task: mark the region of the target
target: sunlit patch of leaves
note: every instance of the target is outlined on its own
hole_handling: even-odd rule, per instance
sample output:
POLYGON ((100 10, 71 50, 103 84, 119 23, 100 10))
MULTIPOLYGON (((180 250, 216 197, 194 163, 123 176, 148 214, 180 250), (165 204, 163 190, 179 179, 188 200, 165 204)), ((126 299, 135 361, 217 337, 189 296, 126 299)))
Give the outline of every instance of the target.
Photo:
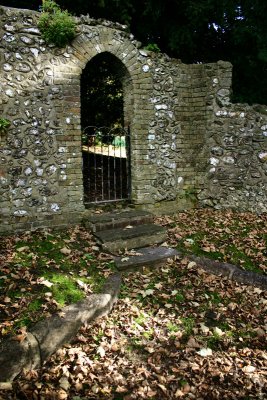
POLYGON ((171 217, 167 216, 158 218, 158 223, 162 224, 168 228, 169 236, 169 243, 177 248, 185 254, 192 253, 198 256, 205 256, 217 260, 236 264, 245 269, 259 273, 267 274, 267 214, 259 216, 251 213, 239 213, 231 211, 216 211, 209 209, 193 210, 186 212, 182 212, 171 217))

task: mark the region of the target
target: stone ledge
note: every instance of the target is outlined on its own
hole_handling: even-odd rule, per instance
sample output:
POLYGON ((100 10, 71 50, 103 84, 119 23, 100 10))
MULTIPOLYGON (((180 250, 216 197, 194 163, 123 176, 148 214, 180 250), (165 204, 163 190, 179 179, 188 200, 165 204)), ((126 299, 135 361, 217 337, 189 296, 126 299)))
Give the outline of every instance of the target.
POLYGON ((198 257, 194 255, 188 254, 183 254, 178 252, 180 257, 185 257, 195 262, 195 263, 206 271, 215 275, 224 276, 231 280, 235 281, 241 284, 250 285, 258 287, 264 289, 262 290, 267 290, 267 276, 263 275, 250 271, 244 270, 237 266, 232 264, 215 261, 208 258, 202 257, 198 257))
POLYGON ((116 273, 109 277, 103 287, 101 293, 92 295, 84 300, 66 307, 61 310, 62 317, 57 314, 52 315, 51 317, 36 323, 34 327, 28 333, 24 341, 19 342, 12 338, 0 341, 0 380, 4 382, 13 380, 24 369, 28 370, 41 367, 44 361, 58 349, 68 342, 75 336, 82 325, 97 318, 108 314, 117 300, 120 288, 121 280, 121 273, 116 273))
POLYGON ((170 258, 174 258, 179 253, 174 249, 161 246, 159 247, 148 247, 139 249, 131 255, 132 254, 127 254, 127 256, 121 257, 114 257, 114 261, 116 266, 119 271, 125 272, 148 266, 152 267, 156 267, 161 265, 165 261, 170 258))

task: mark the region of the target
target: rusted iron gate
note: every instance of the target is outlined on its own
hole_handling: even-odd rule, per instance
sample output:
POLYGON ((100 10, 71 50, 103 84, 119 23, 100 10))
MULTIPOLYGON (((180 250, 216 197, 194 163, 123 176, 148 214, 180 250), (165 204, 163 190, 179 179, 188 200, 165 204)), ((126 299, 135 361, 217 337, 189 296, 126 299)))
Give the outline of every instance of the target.
POLYGON ((85 204, 107 202, 115 202, 130 199, 131 191, 131 172, 130 167, 131 163, 130 156, 130 133, 129 129, 88 126, 83 130, 82 139, 83 169, 84 191, 84 200, 85 204))

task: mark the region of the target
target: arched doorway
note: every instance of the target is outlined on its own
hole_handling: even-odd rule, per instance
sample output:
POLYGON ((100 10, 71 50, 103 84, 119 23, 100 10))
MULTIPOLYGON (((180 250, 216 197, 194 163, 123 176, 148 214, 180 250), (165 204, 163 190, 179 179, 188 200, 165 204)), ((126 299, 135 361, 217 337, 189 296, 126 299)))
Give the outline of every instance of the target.
POLYGON ((83 71, 81 78, 81 116, 83 163, 84 204, 129 200, 131 192, 131 174, 130 167, 131 163, 130 140, 131 111, 132 105, 131 96, 131 80, 127 69, 119 59, 110 53, 104 52, 92 58, 87 64, 83 71))

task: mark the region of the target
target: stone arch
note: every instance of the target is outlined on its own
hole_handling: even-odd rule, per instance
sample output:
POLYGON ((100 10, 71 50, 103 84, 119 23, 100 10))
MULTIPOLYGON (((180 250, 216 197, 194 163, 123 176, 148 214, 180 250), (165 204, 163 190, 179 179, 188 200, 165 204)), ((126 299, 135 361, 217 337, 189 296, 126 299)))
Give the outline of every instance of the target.
MULTIPOLYGON (((103 52, 96 55, 90 59, 85 67, 81 76, 81 86, 82 82, 83 74, 88 67, 93 63, 97 66, 101 65, 101 62, 105 62, 110 75, 117 79, 120 83, 123 96, 123 105, 122 109, 123 121, 123 126, 126 128, 130 127, 132 119, 133 113, 133 103, 134 105, 133 96, 133 89, 132 80, 130 74, 128 70, 118 57, 109 52, 103 52)), ((82 97, 81 100, 81 107, 82 105, 82 97)), ((82 86, 80 90, 83 90, 82 86)))
POLYGON ((83 144, 83 166, 84 200, 85 205, 99 202, 131 200, 131 154, 130 139, 131 119, 133 114, 132 85, 130 74, 124 64, 115 56, 108 52, 103 52, 94 56, 86 65, 81 75, 81 121, 83 144))
MULTIPOLYGON (((147 190, 141 188, 146 186, 147 177, 143 177, 144 172, 149 166, 149 161, 146 155, 146 144, 149 121, 153 118, 153 105, 150 100, 153 92, 153 78, 150 66, 147 63, 146 56, 142 55, 135 42, 129 35, 116 29, 99 25, 95 26, 82 25, 81 29, 82 33, 74 40, 71 46, 68 50, 69 58, 67 64, 62 56, 63 63, 59 62, 54 67, 54 84, 61 86, 62 96, 62 115, 65 125, 65 129, 70 130, 72 136, 76 143, 76 149, 81 136, 80 97, 80 78, 83 70, 90 61, 96 56, 106 53, 117 59, 122 75, 122 82, 124 87, 131 88, 124 91, 124 125, 130 127, 131 135, 131 171, 132 191, 131 198, 134 203, 147 203, 144 199, 147 190)), ((82 190, 82 173, 80 177, 76 177, 80 183, 80 194, 82 190)), ((75 157, 81 157, 81 150, 78 156, 76 151, 75 157)))

